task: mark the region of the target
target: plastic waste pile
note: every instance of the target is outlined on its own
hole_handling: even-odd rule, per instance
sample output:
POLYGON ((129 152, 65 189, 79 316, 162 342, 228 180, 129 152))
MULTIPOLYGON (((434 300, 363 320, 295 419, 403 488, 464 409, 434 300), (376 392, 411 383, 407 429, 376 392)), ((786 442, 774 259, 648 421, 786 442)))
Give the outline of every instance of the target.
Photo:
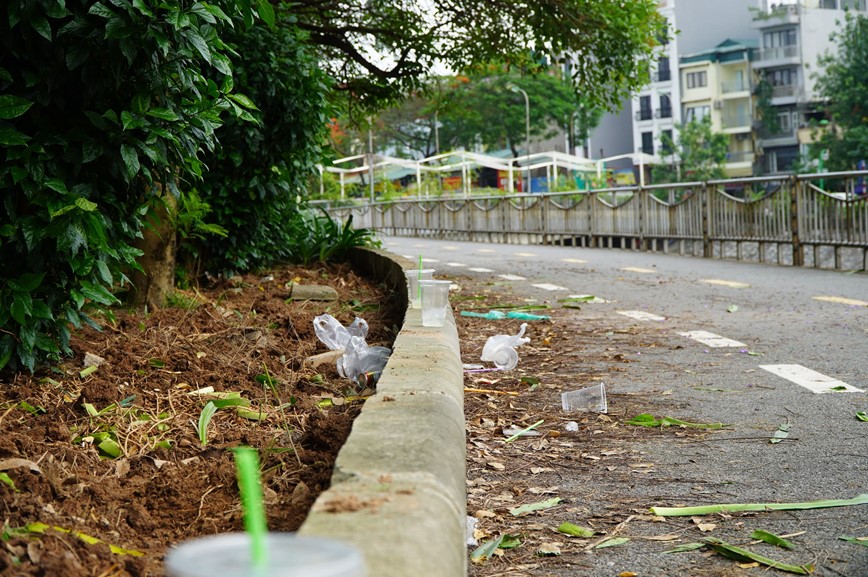
POLYGON ((343 349, 343 355, 337 359, 336 364, 339 375, 359 384, 362 380, 367 384, 372 384, 367 376, 380 374, 385 366, 391 353, 391 349, 379 346, 368 346, 365 340, 368 332, 368 325, 365 320, 357 317, 349 326, 345 327, 336 319, 327 313, 315 318, 313 322, 316 335, 330 350, 336 350, 343 349))
POLYGON ((520 330, 516 335, 495 335, 489 338, 484 345, 481 357, 481 361, 493 362, 497 368, 504 370, 511 370, 518 364, 518 356, 516 348, 530 341, 530 338, 523 336, 527 327, 527 323, 521 323, 520 330))

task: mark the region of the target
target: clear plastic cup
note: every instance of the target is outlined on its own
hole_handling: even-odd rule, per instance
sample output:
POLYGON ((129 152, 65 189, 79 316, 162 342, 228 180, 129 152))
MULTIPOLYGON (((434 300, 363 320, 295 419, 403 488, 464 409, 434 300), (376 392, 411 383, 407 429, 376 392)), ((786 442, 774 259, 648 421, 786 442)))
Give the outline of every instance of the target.
POLYGON ((430 327, 441 327, 445 325, 445 320, 449 307, 449 303, 448 294, 451 282, 447 280, 423 280, 418 282, 421 288, 421 305, 422 325, 430 327))
POLYGON ((599 385, 562 393, 562 409, 567 412, 588 411, 602 413, 607 413, 608 408, 604 383, 600 383, 599 385))
POLYGON ((434 269, 414 269, 404 271, 408 285, 408 300, 411 308, 416 309, 421 309, 421 294, 418 280, 433 280, 434 269))
POLYGON ((518 360, 518 355, 516 350, 512 346, 502 345, 494 350, 490 357, 490 359, 496 367, 502 370, 512 370, 517 366, 518 360))
POLYGON ((363 558, 359 551, 347 543, 330 539, 275 532, 266 534, 267 562, 260 566, 253 563, 252 559, 250 537, 245 533, 229 533, 195 539, 181 543, 168 551, 165 559, 166 577, 365 577, 363 558))

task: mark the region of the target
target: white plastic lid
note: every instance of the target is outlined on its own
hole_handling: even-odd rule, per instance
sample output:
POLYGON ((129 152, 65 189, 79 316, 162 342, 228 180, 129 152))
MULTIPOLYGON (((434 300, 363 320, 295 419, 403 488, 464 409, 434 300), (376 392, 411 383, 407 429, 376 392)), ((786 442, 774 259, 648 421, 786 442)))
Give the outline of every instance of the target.
POLYGON ((266 537, 268 552, 267 564, 254 568, 252 561, 250 539, 246 533, 230 533, 196 539, 182 543, 167 552, 165 563, 167 577, 365 577, 362 555, 358 550, 343 542, 317 537, 299 536, 292 533, 269 533, 266 537))

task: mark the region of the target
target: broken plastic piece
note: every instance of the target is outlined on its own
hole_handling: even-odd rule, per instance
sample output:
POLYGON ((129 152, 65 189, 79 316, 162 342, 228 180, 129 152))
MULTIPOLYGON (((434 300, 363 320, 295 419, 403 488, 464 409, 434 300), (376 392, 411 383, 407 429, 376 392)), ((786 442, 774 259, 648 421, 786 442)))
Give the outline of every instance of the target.
POLYGON ((515 348, 530 341, 530 339, 523 336, 527 327, 527 323, 522 323, 520 330, 516 335, 496 335, 489 338, 483 348, 481 359, 483 361, 493 362, 495 366, 503 370, 510 370, 517 366, 518 356, 515 348))

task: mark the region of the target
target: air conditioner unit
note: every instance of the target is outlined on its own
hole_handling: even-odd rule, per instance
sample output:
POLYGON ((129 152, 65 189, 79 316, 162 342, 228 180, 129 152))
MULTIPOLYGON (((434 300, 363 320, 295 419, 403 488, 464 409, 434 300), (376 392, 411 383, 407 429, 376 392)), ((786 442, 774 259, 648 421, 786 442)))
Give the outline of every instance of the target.
POLYGON ((722 100, 715 100, 714 103, 714 108, 720 110, 718 109, 722 109, 724 105, 722 100))

